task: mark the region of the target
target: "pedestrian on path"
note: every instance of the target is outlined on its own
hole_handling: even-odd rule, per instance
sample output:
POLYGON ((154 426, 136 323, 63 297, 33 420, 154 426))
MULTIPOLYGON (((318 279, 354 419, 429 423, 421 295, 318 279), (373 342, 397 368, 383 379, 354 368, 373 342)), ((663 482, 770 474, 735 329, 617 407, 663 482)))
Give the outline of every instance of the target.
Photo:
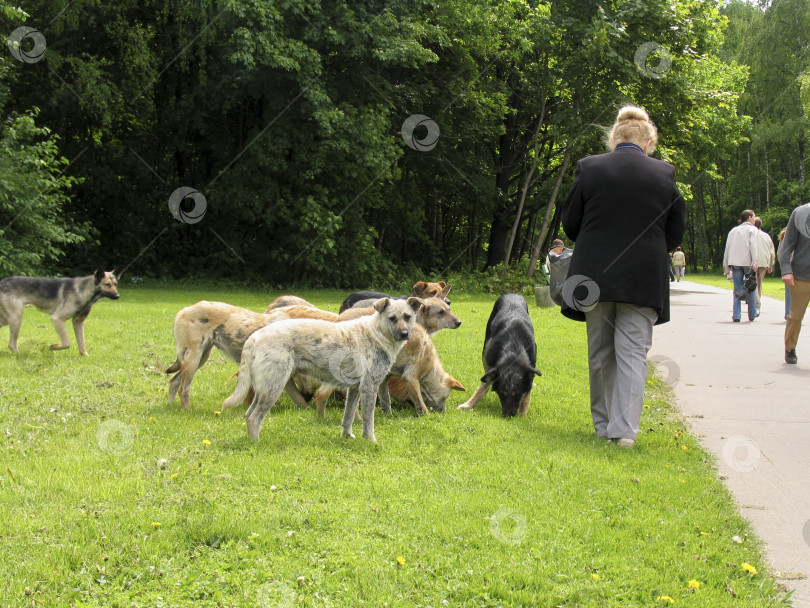
POLYGON ((653 326, 669 321, 668 252, 680 243, 685 229, 685 203, 676 186, 673 166, 649 157, 657 142, 657 130, 644 109, 626 105, 620 110, 613 126, 605 135, 609 153, 584 158, 578 162, 574 181, 562 212, 562 223, 567 236, 576 243, 566 283, 571 283, 570 290, 563 290, 562 313, 573 320, 586 321, 587 331, 591 413, 596 434, 625 448, 634 447, 640 423, 647 372, 647 355, 652 343, 653 326), (588 291, 584 299, 580 291, 588 291))
POLYGON ((673 254, 672 260, 674 269, 674 274, 678 283, 685 273, 686 260, 685 255, 681 247, 679 245, 673 254))
MULTIPOLYGON (((729 232, 726 243, 723 262, 724 271, 727 277, 733 281, 733 322, 740 322, 741 316, 741 299, 735 295, 742 289, 745 274, 757 271, 757 248, 758 232, 754 224, 756 217, 754 211, 747 209, 742 212, 738 225, 729 232)), ((758 315, 755 290, 748 293, 747 300, 749 321, 753 321, 758 315)))
POLYGON ((779 258, 783 282, 789 288, 791 303, 790 312, 787 318, 785 333, 785 361, 789 364, 797 364, 796 348, 803 318, 810 298, 810 234, 808 234, 808 219, 810 219, 810 203, 796 208, 791 214, 785 235, 780 246, 780 253, 779 258))
POLYGON ((761 310, 761 299, 762 287, 766 274, 772 273, 775 261, 775 250, 771 236, 761 228, 762 224, 762 219, 758 216, 755 220, 755 227, 759 230, 758 234, 757 249, 757 278, 756 303, 758 314, 761 310))

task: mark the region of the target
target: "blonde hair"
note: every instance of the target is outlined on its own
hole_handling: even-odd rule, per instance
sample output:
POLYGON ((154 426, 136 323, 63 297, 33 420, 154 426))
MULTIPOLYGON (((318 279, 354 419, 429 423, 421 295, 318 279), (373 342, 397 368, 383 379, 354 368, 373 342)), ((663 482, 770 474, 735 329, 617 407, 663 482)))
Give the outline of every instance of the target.
POLYGON ((639 107, 627 105, 619 110, 616 120, 613 126, 607 129, 605 133, 605 144, 610 152, 620 143, 628 142, 643 146, 647 141, 651 142, 646 153, 652 154, 658 141, 657 129, 650 119, 646 111, 639 107))

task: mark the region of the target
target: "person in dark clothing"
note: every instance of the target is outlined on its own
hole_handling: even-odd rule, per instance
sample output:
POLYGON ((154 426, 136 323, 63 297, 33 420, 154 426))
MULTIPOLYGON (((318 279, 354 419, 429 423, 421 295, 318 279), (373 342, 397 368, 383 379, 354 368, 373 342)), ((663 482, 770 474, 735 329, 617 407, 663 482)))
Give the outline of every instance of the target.
POLYGON ((562 212, 562 224, 567 236, 576 243, 563 295, 562 314, 569 318, 587 323, 591 411, 596 435, 628 448, 634 446, 640 422, 647 371, 647 353, 651 347, 653 326, 670 320, 668 269, 670 251, 680 244, 685 230, 685 203, 676 186, 673 166, 649 157, 657 142, 657 129, 643 109, 631 106, 620 109, 615 123, 606 136, 609 153, 587 157, 578 162, 574 181, 562 212))

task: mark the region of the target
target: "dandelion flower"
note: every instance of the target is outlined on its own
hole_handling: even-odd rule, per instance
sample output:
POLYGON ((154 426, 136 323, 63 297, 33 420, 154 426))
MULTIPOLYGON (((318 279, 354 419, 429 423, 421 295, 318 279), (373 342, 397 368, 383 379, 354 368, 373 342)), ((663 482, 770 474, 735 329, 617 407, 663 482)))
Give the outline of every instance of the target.
POLYGON ((688 588, 693 589, 699 589, 701 584, 699 581, 693 579, 688 582, 688 588))
POLYGON ((652 407, 648 404, 643 404, 643 407, 647 409, 649 409, 652 407))
POLYGON ((205 445, 210 445, 211 443, 211 441, 207 439, 205 439, 201 442, 205 445))
POLYGON ((600 575, 595 573, 594 572, 591 576, 592 580, 597 581, 600 579, 600 575))
POLYGON ((757 575, 757 571, 755 567, 750 564, 744 562, 741 566, 744 571, 753 575, 757 575))
POLYGON ((156 528, 162 527, 160 522, 152 522, 152 524, 151 525, 156 528))
POLYGON ((646 385, 653 387, 651 386, 655 386, 654 385, 653 381, 647 381, 646 385))
POLYGON ((674 599, 669 596, 662 595, 657 598, 657 601, 661 601, 666 602, 670 604, 672 604, 676 603, 674 599))
POLYGON ((400 566, 404 566, 405 564, 405 558, 401 556, 398 556, 396 559, 397 564, 400 566))
POLYGON ((684 445, 682 445, 680 446, 683 451, 688 451, 688 447, 684 445))
POLYGON ((217 416, 221 415, 221 411, 214 411, 214 414, 217 416))

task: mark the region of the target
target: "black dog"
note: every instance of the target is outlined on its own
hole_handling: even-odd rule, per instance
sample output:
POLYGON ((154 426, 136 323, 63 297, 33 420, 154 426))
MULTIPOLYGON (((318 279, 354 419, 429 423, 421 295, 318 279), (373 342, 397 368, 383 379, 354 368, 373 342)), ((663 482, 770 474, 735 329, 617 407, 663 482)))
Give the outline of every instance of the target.
POLYGON ((501 402, 503 417, 512 417, 519 413, 524 417, 528 411, 534 376, 542 376, 541 372, 536 368, 536 346, 533 326, 529 316, 527 303, 523 297, 517 294, 503 294, 496 302, 487 324, 483 351, 484 375, 481 379, 481 384, 467 402, 457 408, 471 411, 492 385, 501 402))
POLYGON ((374 301, 384 298, 395 299, 406 299, 409 297, 417 297, 422 299, 426 299, 434 297, 441 297, 449 306, 450 302, 446 297, 451 288, 442 281, 435 283, 431 283, 420 281, 413 286, 413 293, 409 296, 402 296, 398 298, 381 292, 369 291, 361 291, 355 292, 349 295, 340 306, 339 313, 354 307, 371 307, 374 301))

